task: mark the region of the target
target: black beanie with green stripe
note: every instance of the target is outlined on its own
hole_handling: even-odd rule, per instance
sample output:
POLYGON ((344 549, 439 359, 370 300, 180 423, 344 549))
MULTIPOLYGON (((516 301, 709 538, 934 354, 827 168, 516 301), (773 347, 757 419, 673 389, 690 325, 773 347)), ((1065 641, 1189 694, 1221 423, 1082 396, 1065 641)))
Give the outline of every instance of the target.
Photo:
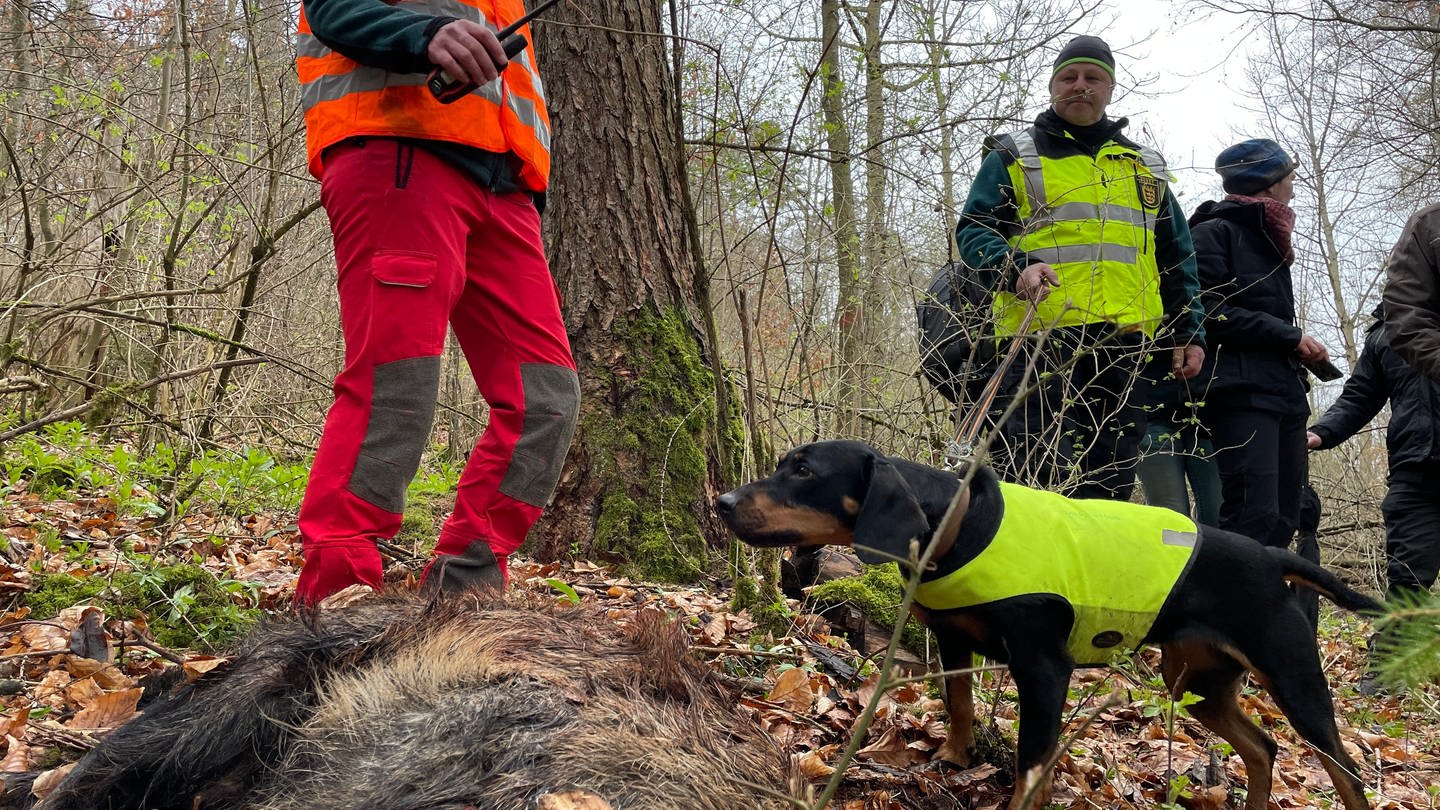
POLYGON ((1104 68, 1113 81, 1115 73, 1115 61, 1108 44, 1097 36, 1081 35, 1070 40, 1060 52, 1053 65, 1052 76, 1068 65, 1076 63, 1090 63, 1104 68))

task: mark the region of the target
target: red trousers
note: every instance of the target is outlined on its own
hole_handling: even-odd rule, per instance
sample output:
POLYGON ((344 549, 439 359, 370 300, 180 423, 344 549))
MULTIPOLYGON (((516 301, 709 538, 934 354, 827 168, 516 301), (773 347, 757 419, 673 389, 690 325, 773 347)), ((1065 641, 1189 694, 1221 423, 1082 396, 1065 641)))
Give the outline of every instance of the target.
POLYGON ((345 356, 298 519, 306 558, 297 587, 296 602, 312 604, 351 584, 381 585, 382 561, 373 540, 393 537, 401 525, 406 487, 415 474, 430 433, 447 325, 454 330, 478 389, 490 408, 489 420, 460 478, 454 511, 438 537, 436 555, 461 555, 477 541, 490 547, 504 575, 506 556, 519 547, 555 487, 578 413, 578 382, 554 284, 541 244, 539 216, 528 193, 496 195, 451 164, 416 146, 386 138, 344 142, 327 152, 320 195, 331 224, 338 267, 338 291, 345 356))

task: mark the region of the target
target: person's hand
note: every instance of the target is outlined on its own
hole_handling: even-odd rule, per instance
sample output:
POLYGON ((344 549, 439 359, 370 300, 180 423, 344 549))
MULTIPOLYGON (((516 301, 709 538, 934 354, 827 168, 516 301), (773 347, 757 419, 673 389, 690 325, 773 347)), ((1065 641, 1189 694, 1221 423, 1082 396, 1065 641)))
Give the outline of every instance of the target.
POLYGON ((1172 372, 1180 379, 1192 379, 1200 372, 1205 356, 1203 346, 1189 344, 1175 347, 1172 353, 1172 372))
POLYGON ((508 64, 503 48, 493 31, 473 21, 461 19, 445 24, 434 34, 427 48, 427 56, 432 63, 444 70, 450 79, 480 86, 493 81, 508 64))
POLYGON ((1015 288, 1016 295, 1023 300, 1038 303, 1048 297, 1052 289, 1059 285, 1058 273, 1047 263, 1035 263, 1026 267, 1020 274, 1016 281, 1015 288))
POLYGON ((1306 446, 1307 450, 1314 450, 1319 449, 1322 442, 1321 437, 1314 433, 1307 431, 1306 436, 1306 446))
POLYGON ((1303 334, 1295 349, 1303 361, 1328 361, 1328 350, 1314 338, 1307 334, 1303 334))

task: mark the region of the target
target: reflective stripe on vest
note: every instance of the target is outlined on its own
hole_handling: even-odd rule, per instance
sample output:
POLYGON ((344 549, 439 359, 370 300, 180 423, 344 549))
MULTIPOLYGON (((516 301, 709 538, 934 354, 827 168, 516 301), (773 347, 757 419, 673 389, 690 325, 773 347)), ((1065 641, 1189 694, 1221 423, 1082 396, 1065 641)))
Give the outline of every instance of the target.
POLYGON ((1166 599, 1188 567, 1199 541, 1196 523, 1173 510, 1106 500, 1073 500, 1054 493, 1003 483, 999 484, 1005 508, 999 529, 983 552, 959 570, 919 585, 915 601, 928 610, 948 610, 986 604, 1021 595, 1056 594, 1069 602, 1075 614, 1068 645, 1076 664, 1106 663, 1117 652, 1135 648, 1144 640, 1166 599))
MULTIPOLYGON (((297 35, 297 62, 307 134, 307 156, 310 172, 318 178, 323 175, 322 154, 325 148, 349 137, 369 135, 412 137, 459 143, 494 152, 513 152, 522 160, 521 183, 535 191, 544 191, 548 185, 551 137, 543 86, 537 71, 528 26, 519 32, 527 38, 527 46, 498 78, 449 105, 442 105, 428 92, 426 73, 398 74, 360 64, 327 47, 312 34, 302 6, 297 35)), ((474 20, 494 31, 525 13, 522 0, 403 0, 396 5, 424 14, 474 20)))
MULTIPOLYGON (((1016 196, 1020 232, 1008 238, 1011 246, 1024 252, 1031 262, 1052 264, 1061 283, 1038 308, 1034 329, 1102 322, 1138 327, 1152 336, 1163 317, 1155 252, 1155 225, 1164 201, 1168 172, 1159 153, 1147 148, 1135 149, 1108 141, 1094 158, 1083 154, 1057 158, 1040 154, 1033 128, 994 139, 1014 159, 1007 167, 1016 196)), ((1013 293, 996 294, 994 308, 997 336, 1016 334, 1026 307, 1013 293)))

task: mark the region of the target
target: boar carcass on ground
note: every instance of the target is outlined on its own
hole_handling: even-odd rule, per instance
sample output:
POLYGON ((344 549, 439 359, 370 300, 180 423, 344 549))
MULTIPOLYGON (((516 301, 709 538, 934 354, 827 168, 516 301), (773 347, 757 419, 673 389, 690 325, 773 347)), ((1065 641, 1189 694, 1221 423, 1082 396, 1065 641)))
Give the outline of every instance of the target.
POLYGON ((162 696, 83 758, 37 810, 196 810, 307 810, 344 808, 517 810, 550 806, 647 810, 727 810, 780 807, 796 785, 782 749, 735 708, 705 667, 686 654, 683 630, 644 610, 627 630, 586 609, 529 604, 522 595, 488 601, 471 595, 430 606, 413 596, 389 595, 318 613, 272 620, 246 637, 227 664, 162 696))

